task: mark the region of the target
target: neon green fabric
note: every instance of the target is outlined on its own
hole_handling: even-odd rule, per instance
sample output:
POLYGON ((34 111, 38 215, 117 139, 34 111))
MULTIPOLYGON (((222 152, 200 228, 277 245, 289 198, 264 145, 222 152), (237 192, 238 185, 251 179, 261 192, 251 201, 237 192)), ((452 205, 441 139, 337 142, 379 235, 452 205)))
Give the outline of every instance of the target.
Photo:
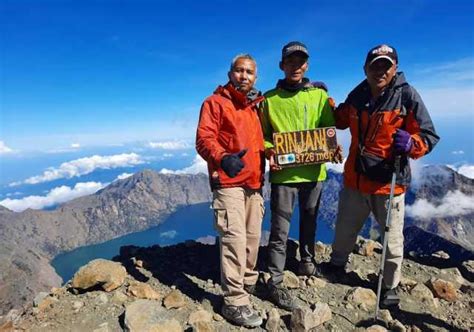
MULTIPOLYGON (((335 121, 327 93, 322 89, 313 87, 309 87, 294 92, 285 90, 281 88, 275 88, 265 93, 266 98, 261 105, 261 120, 265 143, 265 148, 273 148, 273 132, 285 132, 312 129, 322 127, 335 126, 335 121)), ((326 179, 326 168, 324 164, 318 164, 287 168, 277 171, 270 172, 270 182, 275 183, 294 183, 322 181, 326 179)))

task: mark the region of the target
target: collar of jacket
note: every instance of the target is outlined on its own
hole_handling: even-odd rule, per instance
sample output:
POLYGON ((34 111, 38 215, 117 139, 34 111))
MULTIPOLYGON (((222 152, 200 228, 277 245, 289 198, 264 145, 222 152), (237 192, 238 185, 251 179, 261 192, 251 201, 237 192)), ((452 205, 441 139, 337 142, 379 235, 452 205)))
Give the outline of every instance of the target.
POLYGON ((296 92, 305 89, 313 87, 313 85, 308 78, 303 78, 302 82, 295 85, 291 85, 287 83, 285 79, 282 79, 278 80, 276 88, 280 88, 291 92, 296 92))
POLYGON ((220 86, 215 90, 214 94, 218 94, 223 96, 231 100, 238 105, 242 107, 248 107, 248 106, 252 107, 256 105, 265 99, 265 97, 261 95, 261 92, 253 88, 249 93, 245 94, 241 93, 240 91, 236 90, 234 86, 229 82, 224 86, 220 86))

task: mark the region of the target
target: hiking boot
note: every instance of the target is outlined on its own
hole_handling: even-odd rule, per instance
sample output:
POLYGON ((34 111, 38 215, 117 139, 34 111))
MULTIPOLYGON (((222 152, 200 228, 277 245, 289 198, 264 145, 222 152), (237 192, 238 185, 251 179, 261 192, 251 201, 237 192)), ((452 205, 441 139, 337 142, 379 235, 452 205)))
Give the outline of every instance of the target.
POLYGON ((345 269, 345 265, 335 265, 329 262, 324 262, 320 264, 319 265, 319 269, 320 274, 331 281, 335 282, 338 281, 342 280, 347 273, 346 273, 345 269))
POLYGON ((255 295, 256 293, 256 284, 249 285, 245 284, 244 285, 243 287, 244 289, 248 294, 255 295))
POLYGON ((322 276, 321 272, 317 266, 311 261, 303 261, 299 263, 298 271, 298 275, 303 276, 313 276, 320 277, 322 276))
POLYGON ((263 322, 262 318, 258 314, 257 312, 250 307, 250 305, 237 306, 229 305, 224 304, 221 311, 222 316, 227 320, 232 323, 239 326, 252 327, 256 327, 260 326, 263 322))
POLYGON ((280 286, 269 285, 269 289, 268 296, 269 300, 279 307, 286 310, 291 311, 296 308, 297 308, 297 306, 288 290, 280 286))
POLYGON ((400 298, 398 294, 398 287, 397 287, 393 289, 383 289, 381 293, 380 309, 381 308, 389 308, 393 307, 398 306, 400 302, 400 298))

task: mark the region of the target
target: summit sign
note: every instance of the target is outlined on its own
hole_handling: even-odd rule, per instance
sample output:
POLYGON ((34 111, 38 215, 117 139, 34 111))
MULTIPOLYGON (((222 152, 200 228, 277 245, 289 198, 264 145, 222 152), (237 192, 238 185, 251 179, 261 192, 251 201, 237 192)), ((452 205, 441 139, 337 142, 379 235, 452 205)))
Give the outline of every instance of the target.
POLYGON ((310 130, 276 133, 273 134, 273 140, 275 151, 275 160, 278 165, 282 167, 292 167, 305 165, 325 163, 333 159, 337 146, 336 131, 335 127, 326 127, 310 130))

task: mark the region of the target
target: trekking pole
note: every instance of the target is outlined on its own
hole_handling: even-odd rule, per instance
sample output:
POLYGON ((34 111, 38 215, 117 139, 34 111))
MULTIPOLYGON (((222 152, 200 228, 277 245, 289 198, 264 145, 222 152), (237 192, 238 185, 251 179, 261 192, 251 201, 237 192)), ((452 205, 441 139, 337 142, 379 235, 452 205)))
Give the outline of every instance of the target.
POLYGON ((376 321, 378 320, 381 291, 384 271, 385 259, 387 247, 388 239, 388 235, 390 228, 391 216, 391 212, 393 200, 396 181, 396 177, 399 172, 400 168, 400 162, 401 156, 397 155, 395 158, 394 170, 392 174, 389 199, 388 203, 387 214, 385 225, 382 255, 381 257, 379 274, 377 292, 376 308, 374 320, 376 321))

